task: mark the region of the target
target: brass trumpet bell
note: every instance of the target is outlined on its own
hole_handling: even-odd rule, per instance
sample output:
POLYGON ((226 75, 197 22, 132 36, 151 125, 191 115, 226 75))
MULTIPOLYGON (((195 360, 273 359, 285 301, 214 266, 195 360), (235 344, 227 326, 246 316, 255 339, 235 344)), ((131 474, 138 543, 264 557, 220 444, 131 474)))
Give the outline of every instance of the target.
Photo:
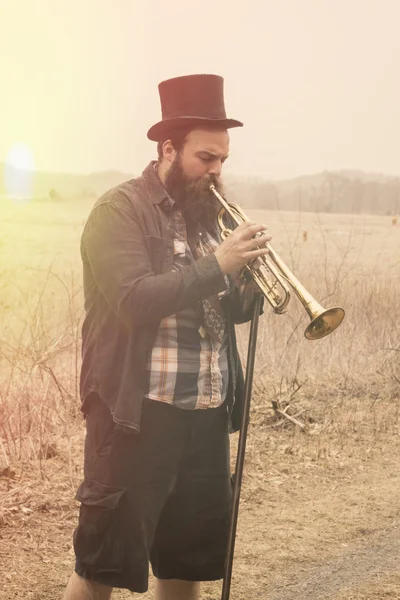
POLYGON ((342 322, 346 313, 341 307, 334 307, 326 310, 322 309, 322 312, 314 317, 307 327, 304 333, 305 337, 309 340, 313 340, 320 339, 328 335, 336 329, 342 322))

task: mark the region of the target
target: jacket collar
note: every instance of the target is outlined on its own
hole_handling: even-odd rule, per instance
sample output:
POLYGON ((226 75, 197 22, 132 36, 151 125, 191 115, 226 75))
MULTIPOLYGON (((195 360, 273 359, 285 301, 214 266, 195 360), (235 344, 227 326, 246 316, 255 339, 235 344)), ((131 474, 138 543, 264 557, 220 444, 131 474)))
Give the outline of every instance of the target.
POLYGON ((154 205, 163 203, 165 205, 168 201, 172 206, 174 203, 165 189, 156 171, 155 166, 157 163, 157 161, 151 161, 141 174, 143 178, 150 203, 154 205))

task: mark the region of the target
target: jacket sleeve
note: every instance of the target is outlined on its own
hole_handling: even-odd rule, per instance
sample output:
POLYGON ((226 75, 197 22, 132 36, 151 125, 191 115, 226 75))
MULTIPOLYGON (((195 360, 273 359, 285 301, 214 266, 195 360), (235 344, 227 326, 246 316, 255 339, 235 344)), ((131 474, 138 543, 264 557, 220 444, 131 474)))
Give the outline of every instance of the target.
MULTIPOLYGON (((247 290, 240 291, 236 285, 230 279, 230 293, 223 298, 223 303, 229 303, 229 308, 231 317, 234 324, 242 324, 252 320, 254 302, 255 300, 255 292, 247 290)), ((264 297, 262 299, 260 315, 263 314, 264 297)))
POLYGON ((88 262, 97 286, 111 308, 128 328, 145 325, 177 312, 189 306, 195 306, 197 302, 226 289, 225 279, 215 256, 209 255, 179 270, 155 275, 152 266, 154 259, 162 264, 162 258, 167 250, 165 245, 168 241, 152 236, 145 236, 139 224, 137 215, 125 202, 112 199, 94 208, 86 223, 82 237, 81 247, 82 259, 88 262))

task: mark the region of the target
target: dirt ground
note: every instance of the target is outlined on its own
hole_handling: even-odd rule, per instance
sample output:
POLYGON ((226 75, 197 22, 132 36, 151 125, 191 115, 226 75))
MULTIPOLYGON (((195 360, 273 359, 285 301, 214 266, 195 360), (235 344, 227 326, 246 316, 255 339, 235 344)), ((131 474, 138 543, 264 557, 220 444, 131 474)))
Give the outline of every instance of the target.
MULTIPOLYGON (((400 598, 400 546, 399 523, 400 506, 399 437, 394 431, 377 434, 373 445, 362 439, 349 439, 342 449, 324 457, 315 452, 318 437, 312 429, 305 433, 297 433, 292 426, 259 419, 257 413, 253 413, 249 432, 231 591, 232 600, 262 599, 267 600, 379 600, 400 598)), ((77 423, 67 442, 54 450, 55 456, 21 471, 21 467, 4 471, 0 479, 2 500, 0 536, 0 600, 55 600, 60 598, 73 567, 72 535, 77 515, 77 505, 72 496, 81 476, 80 465, 84 431, 82 423, 77 423)), ((221 583, 203 584, 202 600, 220 599, 221 583)), ((115 591, 113 597, 123 599, 133 597, 128 591, 115 591)), ((148 591, 142 598, 152 598, 152 579, 148 591)), ((232 445, 234 456, 237 440, 234 436, 232 445)))

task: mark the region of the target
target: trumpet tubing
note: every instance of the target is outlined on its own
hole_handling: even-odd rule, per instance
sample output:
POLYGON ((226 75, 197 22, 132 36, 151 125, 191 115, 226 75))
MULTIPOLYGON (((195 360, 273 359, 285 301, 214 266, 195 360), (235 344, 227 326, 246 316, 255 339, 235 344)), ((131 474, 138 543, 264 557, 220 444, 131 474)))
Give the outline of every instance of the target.
MULTIPOLYGON (((269 251, 268 256, 261 257, 262 265, 256 269, 247 264, 245 268, 250 274, 264 296, 277 314, 282 314, 289 303, 291 296, 290 287, 295 292, 311 320, 304 333, 305 337, 310 340, 321 339, 335 330, 341 324, 346 312, 340 307, 333 307, 326 309, 318 303, 287 266, 270 244, 265 244, 269 251)), ((223 220, 225 213, 228 213, 237 225, 249 220, 243 210, 236 204, 227 202, 212 183, 210 189, 221 204, 221 208, 218 214, 218 223, 223 240, 233 231, 226 227, 223 220)))

